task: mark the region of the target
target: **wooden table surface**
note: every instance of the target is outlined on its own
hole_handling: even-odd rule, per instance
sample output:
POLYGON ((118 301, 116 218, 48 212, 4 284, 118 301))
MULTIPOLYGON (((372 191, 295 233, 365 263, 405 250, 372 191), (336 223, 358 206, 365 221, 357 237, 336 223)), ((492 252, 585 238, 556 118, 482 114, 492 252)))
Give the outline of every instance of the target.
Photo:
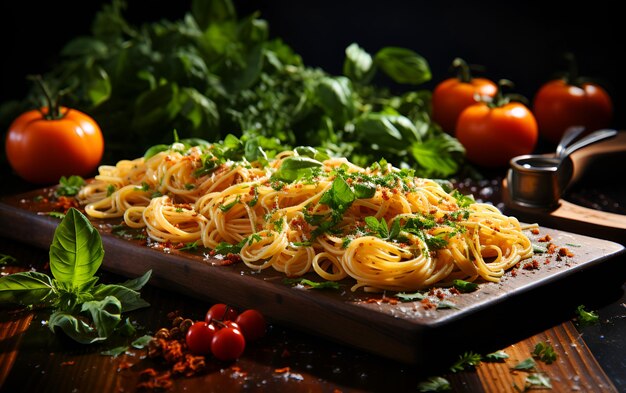
MULTIPOLYGON (((491 346, 475 348, 475 352, 483 355, 496 346, 510 356, 503 362, 481 362, 477 367, 454 373, 450 371, 451 364, 462 354, 442 341, 440 354, 433 354, 433 358, 446 358, 424 368, 418 368, 337 344, 319 337, 294 330, 271 321, 267 336, 247 347, 243 357, 233 363, 220 363, 207 359, 207 372, 200 376, 175 378, 168 391, 246 392, 420 392, 419 384, 432 376, 445 377, 456 392, 522 392, 528 372, 512 370, 517 363, 530 357, 536 344, 542 342, 552 344, 558 359, 550 364, 538 361, 535 371, 549 378, 553 388, 532 390, 559 392, 626 392, 626 274, 626 256, 622 254, 610 263, 601 265, 536 295, 528 301, 542 302, 536 313, 528 313, 504 320, 498 315, 492 315, 494 340, 491 346), (582 304, 600 315, 599 323, 582 327, 576 319, 575 307, 582 304), (552 297, 550 291, 558 291, 562 296, 552 297)), ((3 306, 0 310, 0 392, 138 392, 143 370, 151 368, 159 369, 160 364, 146 356, 146 350, 132 349, 115 357, 100 354, 120 342, 87 346, 76 344, 60 336, 53 335, 44 323, 50 312, 46 310, 25 310, 3 306)), ((174 310, 191 319, 200 319, 212 302, 192 298, 148 285, 140 293, 152 306, 132 312, 132 319, 141 333, 152 334, 160 328, 169 326, 168 314, 174 310)), ((0 274, 29 269, 46 269, 48 251, 0 237, 0 253, 15 256, 17 263, 0 266, 0 274)), ((23 183, 11 175, 2 174, 8 181, 1 194, 13 194, 37 188, 23 183)), ((99 274, 101 282, 119 282, 125 279, 101 270, 99 274)))

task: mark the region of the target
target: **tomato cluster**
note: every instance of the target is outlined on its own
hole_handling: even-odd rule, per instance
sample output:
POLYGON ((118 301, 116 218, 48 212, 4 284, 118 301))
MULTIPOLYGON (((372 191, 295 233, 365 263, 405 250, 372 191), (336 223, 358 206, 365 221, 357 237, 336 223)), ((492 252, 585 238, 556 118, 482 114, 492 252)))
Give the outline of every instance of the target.
POLYGON ((235 309, 223 303, 217 303, 210 307, 203 321, 196 321, 187 331, 185 339, 189 350, 196 355, 212 355, 217 359, 223 361, 230 361, 239 358, 244 352, 247 343, 257 340, 265 335, 267 325, 263 316, 258 310, 248 309, 240 313, 235 309))
POLYGON ((432 99, 432 118, 445 131, 456 137, 465 148, 467 161, 482 167, 504 167, 515 156, 532 153, 540 137, 545 142, 556 145, 566 130, 574 126, 582 126, 589 132, 609 126, 613 110, 611 98, 602 87, 579 77, 573 57, 568 55, 570 69, 565 78, 544 83, 535 95, 532 109, 521 101, 522 97, 512 98, 512 95, 503 95, 501 91, 502 83, 498 86, 486 78, 472 78, 467 64, 462 59, 454 59, 453 66, 458 72, 457 78, 445 79, 434 88, 432 99))

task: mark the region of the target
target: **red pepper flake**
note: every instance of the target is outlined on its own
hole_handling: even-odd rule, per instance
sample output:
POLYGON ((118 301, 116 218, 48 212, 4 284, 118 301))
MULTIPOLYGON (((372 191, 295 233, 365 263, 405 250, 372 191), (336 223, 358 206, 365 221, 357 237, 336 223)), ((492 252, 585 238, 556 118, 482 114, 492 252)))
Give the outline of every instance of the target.
POLYGON ((390 199, 389 195, 388 194, 386 189, 385 188, 382 192, 382 198, 386 201, 390 199))
POLYGON ((382 303, 387 303, 392 305, 396 305, 398 302, 398 300, 397 299, 384 296, 380 299, 381 304, 382 303))
POLYGON ((558 249, 558 254, 563 257, 574 257, 574 254, 567 249, 568 248, 562 247, 558 249))
POLYGON ((548 234, 546 234, 546 235, 538 239, 538 242, 548 242, 552 240, 551 236, 548 234))
POLYGON ((274 372, 279 373, 286 373, 290 372, 290 367, 286 367, 282 368, 278 368, 274 370, 274 372))
POLYGON ((118 366, 117 370, 118 372, 124 370, 131 368, 133 365, 133 364, 127 361, 123 360, 118 362, 118 366))
POLYGON ((54 204, 53 206, 56 208, 60 208, 66 213, 71 207, 78 208, 79 206, 78 202, 75 198, 71 198, 66 196, 60 196, 54 204))
POLYGON ((459 295, 460 293, 460 291, 455 287, 451 287, 449 290, 450 293, 454 295, 459 295))
POLYGON ((546 258, 544 262, 545 265, 549 264, 551 262, 550 258, 546 258))
POLYGON ((531 233, 535 235, 538 235, 540 232, 538 228, 533 228, 532 230, 531 228, 531 233))
POLYGON ((228 253, 225 258, 224 261, 225 261, 224 265, 229 265, 241 262, 241 258, 240 255, 231 253, 228 253))
POLYGON ((512 277, 516 277, 517 275, 517 271, 516 269, 512 269, 511 271, 511 275, 512 277))
POLYGON ((537 260, 534 259, 530 262, 528 262, 523 265, 523 269, 528 270, 535 270, 539 268, 539 264, 537 260))
POLYGON ((441 300, 443 300, 445 297, 444 293, 440 290, 437 290, 435 295, 437 295, 435 296, 441 300))
POLYGON ((437 307, 437 305, 431 302, 428 298, 425 298, 420 301, 424 308, 427 309, 432 309, 437 307))
POLYGON ((550 243, 547 248, 547 253, 550 254, 554 254, 556 251, 557 246, 555 244, 551 243, 550 243))
POLYGON ((66 361, 61 363, 61 366, 71 366, 75 365, 75 361, 66 361))

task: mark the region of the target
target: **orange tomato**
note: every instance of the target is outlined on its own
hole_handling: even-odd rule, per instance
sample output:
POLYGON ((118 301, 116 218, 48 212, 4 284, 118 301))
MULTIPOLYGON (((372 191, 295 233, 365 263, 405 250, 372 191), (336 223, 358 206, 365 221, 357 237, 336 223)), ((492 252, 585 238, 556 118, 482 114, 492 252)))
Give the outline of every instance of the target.
POLYGON ((535 148, 538 137, 538 128, 537 123, 531 111, 524 104, 517 102, 512 102, 502 97, 499 90, 493 103, 480 102, 466 108, 461 114, 457 122, 456 137, 466 149, 466 157, 470 162, 483 167, 499 167, 506 166, 512 157, 531 153, 535 148))
POLYGON ((11 166, 18 175, 29 182, 41 184, 48 184, 57 182, 61 176, 79 175, 85 177, 91 174, 101 161, 104 149, 104 140, 99 126, 91 117, 77 110, 60 107, 60 117, 52 119, 47 118, 48 108, 26 112, 17 117, 10 126, 6 139, 5 147, 8 160, 11 166))
POLYGON ((459 116, 464 109, 477 102, 477 96, 487 97, 491 97, 495 96, 497 89, 496 84, 490 80, 485 78, 473 78, 470 73, 468 65, 462 59, 456 58, 452 64, 458 71, 458 77, 447 79, 439 83, 435 88, 432 95, 432 112, 433 120, 442 127, 445 132, 454 135, 457 121, 459 116))
POLYGON ((545 83, 538 91, 534 99, 533 111, 539 127, 540 135, 548 141, 555 144, 560 140, 565 130, 572 126, 584 126, 588 132, 609 126, 612 120, 613 108, 612 101, 608 93, 601 86, 592 83, 572 84, 564 80, 555 80, 545 83))

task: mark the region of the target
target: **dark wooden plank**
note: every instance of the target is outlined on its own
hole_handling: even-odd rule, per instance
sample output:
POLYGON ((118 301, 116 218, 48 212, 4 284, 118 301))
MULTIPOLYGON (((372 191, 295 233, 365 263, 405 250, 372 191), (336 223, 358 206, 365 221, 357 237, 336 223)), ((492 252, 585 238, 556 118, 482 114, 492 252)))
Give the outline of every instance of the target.
MULTIPOLYGON (((559 260, 552 255, 538 258, 538 268, 530 270, 520 269, 507 273, 500 283, 481 283, 478 291, 468 294, 461 294, 449 299, 455 303, 455 308, 443 310, 428 309, 418 302, 394 304, 386 301, 383 296, 349 291, 351 280, 344 281, 342 291, 311 291, 296 289, 282 283, 283 274, 269 269, 260 273, 251 271, 241 264, 226 266, 212 266, 213 262, 220 262, 203 255, 197 255, 171 250, 158 250, 109 234, 110 221, 94 220, 94 224, 102 233, 105 250, 104 268, 112 272, 134 278, 149 269, 154 270, 151 284, 204 300, 227 300, 237 307, 258 309, 269 317, 289 327, 293 327, 380 355, 400 361, 422 365, 432 360, 432 354, 441 335, 461 331, 453 337, 463 344, 471 336, 471 344, 490 339, 482 330, 490 323, 487 318, 477 317, 493 311, 501 314, 507 311, 506 303, 517 298, 516 313, 523 312, 528 305, 518 300, 536 290, 612 259, 624 251, 623 246, 612 242, 546 228, 541 229, 541 235, 549 234, 557 245, 571 244, 576 256, 559 260), (470 329, 456 329, 469 321, 473 321, 470 329)), ((28 200, 28 195, 5 199, 0 204, 0 235, 24 241, 35 246, 47 248, 58 220, 36 212, 42 208, 23 202, 28 200)))

